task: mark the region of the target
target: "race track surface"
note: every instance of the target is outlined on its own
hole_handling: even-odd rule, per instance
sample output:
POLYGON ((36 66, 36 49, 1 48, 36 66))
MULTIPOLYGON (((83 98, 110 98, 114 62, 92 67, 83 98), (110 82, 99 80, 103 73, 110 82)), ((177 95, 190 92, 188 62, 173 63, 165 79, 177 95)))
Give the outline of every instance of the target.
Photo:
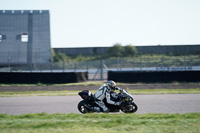
MULTIPOLYGON (((0 113, 7 114, 17 114, 38 113, 44 112, 49 113, 79 113, 78 109, 77 111, 77 106, 78 102, 82 100, 79 96, 36 96, 34 97, 0 97, 0 113)), ((138 106, 139 108, 137 112, 135 112, 139 114, 150 113, 181 113, 200 112, 200 94, 169 94, 165 95, 134 95, 135 102, 138 106)))

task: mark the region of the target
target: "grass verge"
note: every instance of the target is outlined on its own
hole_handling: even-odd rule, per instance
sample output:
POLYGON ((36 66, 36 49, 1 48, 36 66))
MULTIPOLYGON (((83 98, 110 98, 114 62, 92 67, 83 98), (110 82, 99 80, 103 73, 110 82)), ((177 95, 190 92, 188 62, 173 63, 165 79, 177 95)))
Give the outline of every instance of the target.
MULTIPOLYGON (((75 85, 73 86, 80 85, 86 86, 91 85, 98 85, 99 86, 107 82, 105 81, 89 81, 85 82, 73 83, 59 84, 47 84, 43 83, 29 84, 0 84, 0 86, 48 86, 50 85, 53 86, 51 85, 56 86, 71 86, 75 85)), ((121 84, 127 84, 125 83, 118 83, 121 84)))
POLYGON ((200 113, 173 114, 88 114, 84 115, 80 114, 52 114, 40 113, 38 114, 12 115, 0 114, 0 125, 1 133, 15 132, 16 133, 25 133, 29 132, 36 133, 40 132, 41 133, 56 133, 60 132, 75 133, 79 132, 98 133, 106 132, 107 133, 128 133, 132 132, 143 133, 161 133, 159 132, 170 133, 174 132, 181 133, 186 133, 190 132, 195 133, 200 133, 200 113))
MULTIPOLYGON (((108 81, 104 80, 106 81, 90 81, 82 82, 74 83, 58 84, 47 84, 43 83, 29 84, 2 84, 1 82, 0 86, 74 86, 81 85, 85 86, 92 85, 101 86, 101 85, 106 83, 108 81)), ((200 84, 200 82, 194 82, 196 83, 190 82, 173 82, 171 83, 148 83, 151 84, 172 84, 176 85, 183 84, 200 84)), ((142 85, 147 83, 127 83, 117 82, 117 85, 142 85)))
MULTIPOLYGON (((81 91, 76 90, 76 91, 71 90, 69 91, 33 91, 17 92, 0 92, 0 97, 14 97, 31 96, 74 96, 78 95, 78 92, 82 91, 80 90, 81 91)), ((148 89, 126 90, 129 92, 134 95, 145 94, 200 94, 200 88, 196 89, 148 89)), ((90 91, 94 94, 97 91, 95 90, 90 91)))

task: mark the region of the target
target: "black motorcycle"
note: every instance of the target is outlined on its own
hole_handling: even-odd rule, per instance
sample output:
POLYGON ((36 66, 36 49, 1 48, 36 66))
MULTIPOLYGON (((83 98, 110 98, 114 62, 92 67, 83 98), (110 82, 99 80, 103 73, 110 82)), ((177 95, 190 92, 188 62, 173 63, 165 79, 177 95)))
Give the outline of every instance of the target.
MULTIPOLYGON (((112 92, 110 93, 110 97, 112 101, 119 102, 121 103, 120 106, 112 105, 107 103, 105 98, 104 101, 104 102, 106 106, 109 110, 109 112, 120 112, 120 110, 125 113, 134 113, 136 112, 138 108, 136 104, 133 102, 133 98, 130 93, 123 89, 121 89, 120 93, 112 92)), ((83 91, 78 93, 81 97, 83 100, 78 103, 78 110, 82 113, 102 112, 103 112, 102 108, 99 107, 94 101, 94 97, 92 93, 88 90, 83 90, 83 91)))

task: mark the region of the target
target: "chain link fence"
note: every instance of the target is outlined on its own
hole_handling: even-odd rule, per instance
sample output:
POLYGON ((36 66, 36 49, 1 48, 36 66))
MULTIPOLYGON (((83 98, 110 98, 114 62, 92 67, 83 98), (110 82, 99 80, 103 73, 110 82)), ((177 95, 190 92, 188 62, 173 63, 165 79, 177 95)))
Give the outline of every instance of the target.
POLYGON ((107 71, 109 70, 122 71, 172 71, 176 70, 177 71, 182 70, 180 71, 191 70, 200 70, 200 60, 199 56, 188 56, 179 57, 173 56, 171 57, 162 57, 158 58, 158 57, 154 58, 150 57, 142 58, 120 58, 116 59, 96 60, 89 61, 69 62, 62 62, 43 64, 35 64, 31 66, 14 66, 13 67, 12 62, 8 62, 7 67, 0 69, 1 72, 32 72, 85 72, 85 71, 89 73, 89 80, 103 80, 107 79, 107 71))

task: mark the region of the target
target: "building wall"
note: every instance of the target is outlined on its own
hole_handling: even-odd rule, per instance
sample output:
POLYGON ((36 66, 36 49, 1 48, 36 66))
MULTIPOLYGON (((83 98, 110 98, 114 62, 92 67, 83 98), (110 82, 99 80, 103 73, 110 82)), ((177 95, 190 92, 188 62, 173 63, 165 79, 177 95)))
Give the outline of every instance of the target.
MULTIPOLYGON (((167 46, 168 45, 164 46, 136 46, 137 50, 139 53, 148 54, 170 54, 168 53, 175 54, 200 54, 200 45, 171 45, 167 46)), ((100 54, 104 54, 108 52, 109 48, 110 47, 90 47, 86 48, 54 48, 55 52, 59 52, 64 53, 67 55, 78 55, 80 54, 85 55, 100 54)))
POLYGON ((138 52, 148 54, 171 54, 169 53, 178 55, 183 54, 200 54, 200 45, 167 45, 169 46, 165 45, 161 45, 159 46, 137 46, 137 48, 138 52))
POLYGON ((28 64, 47 63, 50 61, 51 57, 50 36, 50 23, 49 16, 50 18, 49 11, 47 10, 32 10, 34 11, 28 10, 0 10, 0 62, 0 66, 8 64, 28 64), (23 34, 28 36, 28 42, 23 42, 22 43, 21 38, 23 34))
POLYGON ((86 47, 82 48, 54 48, 54 49, 56 53, 60 52, 61 53, 65 53, 67 55, 81 55, 79 54, 83 55, 87 55, 98 54, 103 54, 108 52, 109 47, 86 47))

